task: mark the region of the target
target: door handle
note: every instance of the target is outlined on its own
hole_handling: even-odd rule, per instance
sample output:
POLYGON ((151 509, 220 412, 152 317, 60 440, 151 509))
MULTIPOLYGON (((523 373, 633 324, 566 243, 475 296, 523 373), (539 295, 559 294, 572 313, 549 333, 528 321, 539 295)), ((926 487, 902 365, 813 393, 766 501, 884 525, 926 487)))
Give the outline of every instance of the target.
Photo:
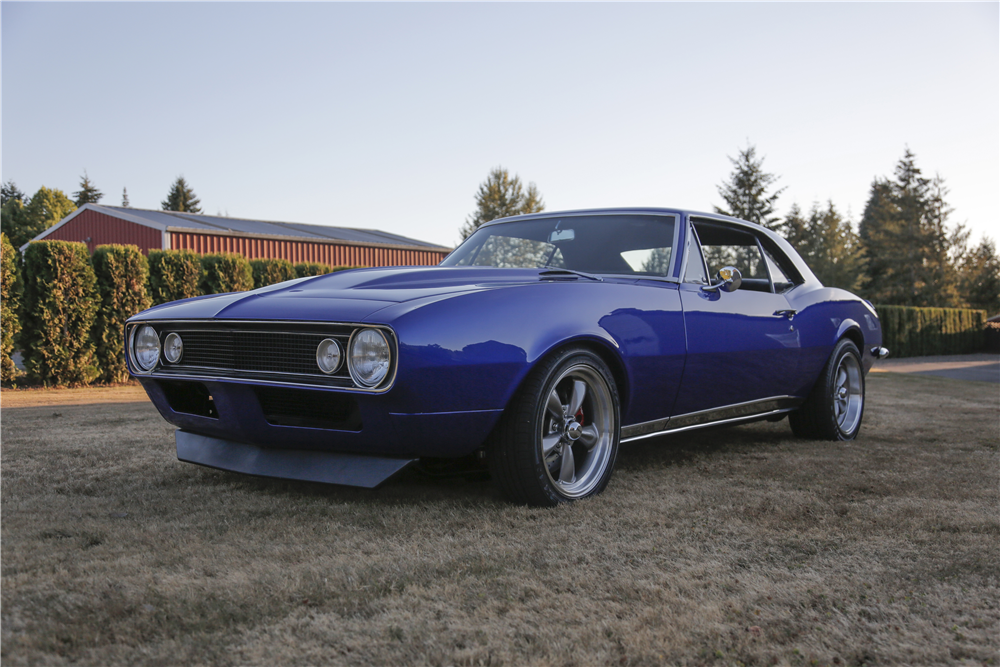
POLYGON ((783 316, 790 320, 797 314, 797 310, 793 309, 785 309, 781 310, 777 310, 772 314, 779 317, 783 316))

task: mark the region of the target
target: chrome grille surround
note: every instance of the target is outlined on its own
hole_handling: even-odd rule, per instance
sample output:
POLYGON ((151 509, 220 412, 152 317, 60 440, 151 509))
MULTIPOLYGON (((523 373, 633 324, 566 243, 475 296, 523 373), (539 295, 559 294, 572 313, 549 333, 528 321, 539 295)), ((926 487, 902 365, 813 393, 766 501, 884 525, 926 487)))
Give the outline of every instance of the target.
POLYGON ((361 392, 376 393, 387 391, 394 382, 398 349, 394 332, 387 326, 353 323, 271 321, 172 320, 130 321, 126 327, 128 369, 135 375, 168 379, 241 379, 271 384, 338 388, 361 392), (390 344, 390 371, 379 385, 369 388, 356 383, 351 377, 346 359, 333 375, 323 374, 316 362, 316 348, 324 338, 335 338, 345 351, 354 332, 367 328, 378 329, 390 344), (183 354, 176 363, 168 363, 161 352, 159 361, 151 371, 145 372, 131 359, 132 339, 138 329, 147 324, 153 327, 162 341, 170 333, 178 333, 183 341, 183 354))

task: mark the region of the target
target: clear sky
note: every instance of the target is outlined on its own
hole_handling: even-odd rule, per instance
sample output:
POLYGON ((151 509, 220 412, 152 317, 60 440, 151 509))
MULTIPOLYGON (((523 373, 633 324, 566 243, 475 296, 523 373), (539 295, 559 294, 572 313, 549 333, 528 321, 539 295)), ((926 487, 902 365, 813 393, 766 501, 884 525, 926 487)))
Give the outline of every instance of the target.
POLYGON ((888 177, 908 146, 926 175, 941 174, 949 187, 954 220, 1000 240, 1000 8, 999 3, 685 4, 17 3, 4 1, 2 13, 2 176, 30 195, 41 185, 76 192, 83 170, 105 195, 101 203, 119 205, 124 186, 134 207, 158 209, 176 176, 184 174, 208 214, 379 229, 449 246, 475 205, 474 192, 493 166, 503 166, 539 188, 548 210, 620 206, 664 206, 711 210, 738 149, 752 143, 785 189, 778 210, 830 200, 857 223, 874 177, 888 177))

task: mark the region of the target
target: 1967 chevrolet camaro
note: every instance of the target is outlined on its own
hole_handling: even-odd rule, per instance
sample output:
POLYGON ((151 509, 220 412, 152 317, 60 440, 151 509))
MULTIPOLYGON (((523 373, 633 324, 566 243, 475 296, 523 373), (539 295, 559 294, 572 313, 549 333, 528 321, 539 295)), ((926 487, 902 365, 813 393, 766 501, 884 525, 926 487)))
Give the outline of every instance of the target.
POLYGON ((824 287, 785 239, 758 225, 722 216, 667 209, 616 209, 546 213, 508 218, 485 224, 436 267, 403 267, 354 270, 286 282, 252 291, 200 297, 158 306, 136 315, 126 324, 127 364, 165 419, 175 426, 178 459, 221 469, 272 477, 374 487, 418 459, 483 458, 503 495, 515 502, 547 506, 600 493, 608 484, 622 442, 715 425, 787 417, 797 436, 847 441, 858 435, 864 410, 865 376, 875 359, 886 355, 878 317, 871 304, 843 290, 824 287))

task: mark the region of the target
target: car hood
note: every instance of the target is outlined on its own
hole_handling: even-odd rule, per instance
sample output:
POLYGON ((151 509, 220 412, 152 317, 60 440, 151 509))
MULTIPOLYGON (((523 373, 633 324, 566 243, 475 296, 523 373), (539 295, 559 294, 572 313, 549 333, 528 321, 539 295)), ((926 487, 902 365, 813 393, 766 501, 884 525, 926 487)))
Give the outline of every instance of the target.
POLYGON ((252 291, 208 296, 164 304, 139 314, 135 319, 237 319, 361 321, 378 311, 392 305, 419 299, 425 300, 464 292, 495 289, 555 280, 587 280, 571 274, 546 275, 542 269, 500 269, 485 267, 396 267, 350 270, 290 281, 252 291))

